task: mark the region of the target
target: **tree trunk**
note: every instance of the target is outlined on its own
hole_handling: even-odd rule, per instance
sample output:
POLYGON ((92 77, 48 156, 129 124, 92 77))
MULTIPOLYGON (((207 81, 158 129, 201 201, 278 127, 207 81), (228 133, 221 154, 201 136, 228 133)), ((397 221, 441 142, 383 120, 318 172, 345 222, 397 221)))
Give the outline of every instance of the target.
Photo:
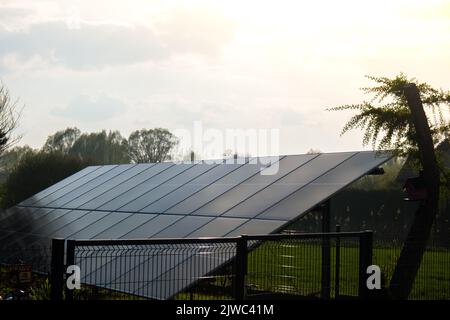
POLYGON ((423 170, 423 174, 427 191, 427 197, 420 205, 416 213, 395 268, 390 284, 390 288, 391 294, 394 299, 407 299, 410 293, 424 254, 435 217, 438 211, 439 199, 439 171, 434 150, 434 147, 430 130, 417 87, 413 84, 410 84, 404 88, 404 93, 408 103, 416 133, 421 163, 423 170))

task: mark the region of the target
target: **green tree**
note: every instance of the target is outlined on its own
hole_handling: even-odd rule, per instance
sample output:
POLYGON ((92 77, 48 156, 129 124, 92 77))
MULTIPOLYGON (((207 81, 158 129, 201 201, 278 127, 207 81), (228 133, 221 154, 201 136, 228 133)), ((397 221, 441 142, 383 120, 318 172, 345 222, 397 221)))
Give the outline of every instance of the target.
POLYGON ((0 159, 0 182, 4 182, 9 174, 25 155, 30 153, 34 153, 37 151, 26 145, 24 146, 16 146, 5 151, 2 155, 0 159))
POLYGON ((48 187, 69 176, 91 164, 91 162, 70 155, 66 155, 56 152, 51 153, 39 152, 29 152, 24 154, 17 165, 11 171, 4 185, 4 192, 2 202, 2 208, 8 208, 22 201, 48 187))
POLYGON ((78 128, 74 127, 72 128, 67 128, 63 130, 59 131, 54 134, 49 136, 46 141, 42 149, 45 152, 60 152, 64 154, 68 154, 76 140, 81 136, 81 132, 78 128))
POLYGON ((170 153, 177 144, 178 140, 169 130, 161 128, 156 128, 147 130, 145 129, 135 131, 130 134, 128 141, 128 150, 130 159, 136 163, 151 163, 162 162, 166 160, 170 160, 170 153))
POLYGON ((20 117, 20 111, 17 110, 17 100, 13 101, 7 88, 0 83, 0 155, 12 145, 19 140, 20 137, 13 137, 12 133, 18 125, 18 121, 20 117))
POLYGON ((405 241, 390 284, 390 289, 394 298, 406 299, 411 290, 422 259, 435 217, 438 212, 440 177, 443 177, 443 182, 448 187, 448 169, 437 160, 436 146, 447 138, 450 126, 449 121, 443 116, 444 112, 450 105, 450 92, 434 88, 426 83, 420 83, 415 79, 408 79, 403 73, 392 79, 384 77, 367 77, 377 83, 377 86, 361 89, 366 93, 375 95, 370 101, 364 101, 359 104, 345 105, 332 108, 327 110, 339 111, 346 110, 357 111, 343 127, 342 135, 351 129, 359 128, 364 130, 363 145, 371 143, 373 147, 380 150, 391 149, 393 153, 410 159, 423 169, 427 193, 426 199, 422 202, 417 211, 407 237, 405 241))
POLYGON ((127 140, 121 136, 121 134, 117 131, 110 131, 107 133, 105 130, 97 133, 83 134, 76 139, 69 151, 69 154, 78 156, 82 159, 88 160, 94 163, 101 164, 113 164, 130 163, 130 158, 128 155, 128 147, 127 140))

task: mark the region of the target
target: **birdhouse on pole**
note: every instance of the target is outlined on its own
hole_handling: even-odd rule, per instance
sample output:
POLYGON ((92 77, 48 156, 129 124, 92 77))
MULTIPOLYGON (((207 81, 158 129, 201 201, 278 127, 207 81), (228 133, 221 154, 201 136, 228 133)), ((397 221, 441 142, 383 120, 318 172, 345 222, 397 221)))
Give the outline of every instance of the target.
POLYGON ((426 185, 425 180, 423 176, 423 171, 421 170, 418 177, 411 178, 407 179, 403 187, 403 189, 407 194, 407 198, 403 199, 406 201, 420 201, 426 199, 427 195, 426 185))

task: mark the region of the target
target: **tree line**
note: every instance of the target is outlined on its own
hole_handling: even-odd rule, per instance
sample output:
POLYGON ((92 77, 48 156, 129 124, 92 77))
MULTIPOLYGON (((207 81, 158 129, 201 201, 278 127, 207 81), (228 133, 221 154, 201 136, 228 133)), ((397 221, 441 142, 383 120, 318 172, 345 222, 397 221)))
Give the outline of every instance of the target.
POLYGON ((56 132, 48 137, 41 149, 34 149, 28 146, 17 146, 4 151, 0 159, 1 174, 0 195, 0 204, 2 208, 8 208, 61 180, 90 165, 122 164, 127 163, 150 163, 167 161, 172 158, 171 152, 178 143, 178 138, 165 128, 143 129, 132 132, 127 139, 121 135, 119 131, 103 131, 91 133, 82 133, 76 126, 56 132))

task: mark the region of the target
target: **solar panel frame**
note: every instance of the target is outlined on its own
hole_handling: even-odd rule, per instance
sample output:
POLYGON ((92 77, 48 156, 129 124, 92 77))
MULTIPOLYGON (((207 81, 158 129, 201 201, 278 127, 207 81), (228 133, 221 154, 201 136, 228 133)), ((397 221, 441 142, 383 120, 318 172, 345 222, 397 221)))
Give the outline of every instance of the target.
POLYGON ((17 205, 24 206, 30 206, 35 205, 41 199, 53 193, 70 184, 100 168, 102 166, 89 166, 62 180, 43 190, 29 198, 26 199, 17 205))
POLYGON ((75 189, 71 190, 71 192, 67 193, 47 204, 46 206, 51 207, 63 208, 76 209, 76 208, 68 206, 69 203, 73 201, 77 198, 89 193, 93 190, 113 179, 117 176, 131 168, 134 164, 126 164, 124 165, 118 165, 113 168, 89 181, 83 185, 75 189))
POLYGON ((266 170, 272 170, 268 168, 256 173, 213 200, 193 212, 192 215, 211 215, 220 216, 257 193, 263 189, 281 179, 310 161, 311 161, 318 155, 299 155, 301 156, 282 157, 276 164, 280 167, 276 174, 266 175, 262 174, 266 170), (289 162, 295 162, 295 165, 291 163, 289 162))
POLYGON ((137 164, 140 165, 148 165, 148 167, 138 175, 131 178, 125 181, 121 184, 107 191, 91 200, 79 207, 80 209, 101 210, 111 211, 111 209, 106 207, 110 203, 114 201, 122 194, 134 188, 148 180, 154 176, 174 165, 170 163, 163 163, 158 165, 154 164, 137 164))
POLYGON ((38 200, 38 201, 32 204, 32 206, 48 207, 48 204, 54 201, 67 194, 88 182, 116 167, 118 165, 104 165, 106 166, 101 166, 97 169, 83 176, 51 193, 38 200))
POLYGON ((122 208, 143 194, 148 192, 162 184, 166 181, 170 179, 188 169, 195 164, 182 164, 176 165, 174 164, 154 175, 150 178, 129 190, 123 193, 107 203, 98 208, 102 210, 119 211, 128 211, 126 210, 122 210, 122 208))
POLYGON ((263 168, 264 164, 260 162, 256 164, 248 164, 251 160, 250 158, 246 163, 231 172, 193 195, 185 201, 183 201, 167 210, 163 213, 172 214, 190 214, 211 201, 220 196, 233 187, 259 171, 263 168), (189 199, 194 198, 193 201, 189 199))
MULTIPOLYGON (((128 180, 131 179, 143 171, 146 170, 146 166, 134 165, 128 169, 123 171, 109 180, 95 188, 87 192, 80 196, 65 204, 66 207, 73 208, 79 208, 87 203, 100 196, 123 183, 128 180)), ((84 207, 83 209, 89 209, 84 207)))
MULTIPOLYGON (((279 174, 274 176, 261 176, 261 172, 267 165, 267 159, 249 158, 241 159, 245 164, 208 164, 201 162, 178 164, 173 163, 114 165, 89 167, 25 200, 15 207, 0 215, 0 242, 25 246, 34 245, 49 245, 52 237, 62 237, 68 239, 113 239, 224 236, 237 236, 241 234, 271 233, 280 230, 309 210, 361 176, 390 159, 391 155, 366 151, 328 154, 271 157, 281 166, 279 174), (290 161, 291 167, 285 166, 290 161), (257 160, 257 164, 249 163, 257 160)), ((146 283, 138 288, 119 288, 130 293, 148 292, 144 295, 162 299, 170 297, 191 284, 191 280, 172 285, 168 292, 160 292, 151 285, 170 279, 171 274, 179 272, 194 261, 208 262, 211 267, 203 270, 197 270, 199 277, 209 272, 215 264, 220 265, 228 261, 209 261, 207 257, 194 254, 182 258, 145 279, 146 283)), ((143 259, 135 268, 123 270, 122 274, 108 276, 114 279, 131 277, 132 272, 152 263, 153 259, 143 259)), ((102 272, 114 259, 99 261, 98 268, 90 273, 102 272)), ((84 280, 90 275, 84 274, 84 280)))
POLYGON ((270 206, 273 202, 278 201, 294 191, 298 188, 298 185, 306 185, 313 180, 317 174, 321 174, 325 170, 330 171, 338 164, 355 155, 357 153, 349 152, 347 153, 339 153, 327 154, 327 156, 320 155, 312 160, 299 167, 275 182, 268 185, 253 195, 225 212, 220 216, 225 217, 252 218, 256 217, 258 213, 270 206))
POLYGON ((187 184, 194 179, 217 166, 217 164, 208 165, 202 164, 196 164, 185 170, 168 180, 156 187, 148 191, 132 201, 128 203, 120 208, 121 210, 137 212, 150 205, 159 200, 170 193, 175 191, 184 185, 187 184))
POLYGON ((139 211, 141 212, 153 212, 170 213, 170 209, 178 205, 206 188, 210 185, 221 179, 241 167, 243 164, 223 164, 218 166, 194 179, 191 184, 183 186, 173 193, 167 195, 159 200, 139 211))

